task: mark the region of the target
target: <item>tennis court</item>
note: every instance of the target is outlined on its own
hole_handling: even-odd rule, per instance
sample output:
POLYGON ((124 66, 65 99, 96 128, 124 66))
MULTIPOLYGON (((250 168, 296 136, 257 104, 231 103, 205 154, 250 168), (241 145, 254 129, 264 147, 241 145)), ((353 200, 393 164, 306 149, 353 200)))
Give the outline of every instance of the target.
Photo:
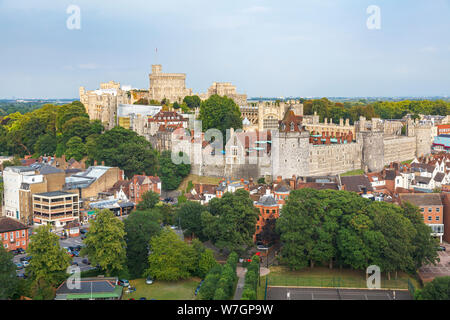
POLYGON ((304 288, 282 287, 267 287, 267 300, 413 300, 407 290, 379 290, 357 289, 329 288, 304 288))

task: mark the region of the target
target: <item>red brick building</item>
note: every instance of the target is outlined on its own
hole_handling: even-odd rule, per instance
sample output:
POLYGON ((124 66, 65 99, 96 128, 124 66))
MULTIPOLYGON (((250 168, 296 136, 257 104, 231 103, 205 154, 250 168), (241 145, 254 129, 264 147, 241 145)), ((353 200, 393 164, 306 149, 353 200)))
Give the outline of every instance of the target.
POLYGON ((263 196, 256 202, 254 206, 259 209, 259 215, 258 220, 256 224, 256 228, 255 233, 253 237, 254 242, 259 241, 263 242, 263 243, 267 244, 265 240, 262 239, 258 236, 263 232, 264 228, 270 221, 279 217, 279 206, 276 199, 270 194, 268 194, 263 196))
POLYGON ((161 181, 159 177, 140 175, 136 175, 131 179, 131 183, 129 186, 129 200, 137 204, 141 202, 143 194, 147 192, 152 191, 160 195, 161 193, 161 181))
POLYGON ((419 207, 424 219, 425 224, 429 225, 432 229, 432 235, 439 238, 441 243, 443 239, 444 233, 444 208, 443 203, 441 199, 441 195, 437 193, 425 193, 421 194, 415 193, 417 194, 399 194, 400 203, 408 202, 418 207, 419 207))
POLYGON ((15 250, 19 248, 26 250, 28 245, 29 238, 28 231, 28 227, 21 223, 13 219, 5 217, 0 217, 0 242, 7 251, 15 250))
POLYGON ((133 202, 136 204, 141 203, 143 194, 149 191, 152 191, 160 195, 161 193, 161 181, 159 177, 156 176, 134 175, 131 180, 123 180, 116 182, 109 192, 117 192, 122 190, 127 197, 129 201, 133 202))
POLYGON ((442 199, 444 207, 443 218, 444 228, 444 232, 443 239, 448 243, 450 243, 450 193, 442 193, 442 199))

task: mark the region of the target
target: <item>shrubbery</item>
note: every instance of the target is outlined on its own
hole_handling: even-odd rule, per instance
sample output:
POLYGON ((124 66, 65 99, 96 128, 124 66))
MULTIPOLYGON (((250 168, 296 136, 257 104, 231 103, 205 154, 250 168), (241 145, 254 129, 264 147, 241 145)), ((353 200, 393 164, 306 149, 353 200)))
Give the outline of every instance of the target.
POLYGON ((257 298, 257 288, 259 276, 259 269, 260 259, 258 256, 254 256, 251 261, 247 268, 247 272, 245 278, 245 283, 241 300, 256 300, 257 298))

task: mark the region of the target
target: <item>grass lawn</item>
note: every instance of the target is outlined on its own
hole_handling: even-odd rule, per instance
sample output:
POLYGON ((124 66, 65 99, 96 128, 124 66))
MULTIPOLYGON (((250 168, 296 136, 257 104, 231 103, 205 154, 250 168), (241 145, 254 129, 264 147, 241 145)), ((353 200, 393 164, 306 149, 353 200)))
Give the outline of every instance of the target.
POLYGON ((204 176, 200 176, 192 174, 189 174, 182 182, 178 188, 177 190, 181 191, 185 191, 187 187, 189 181, 192 181, 193 184, 200 183, 207 184, 211 184, 218 185, 218 183, 222 180, 221 178, 204 176))
POLYGON ((193 300, 196 298, 195 291, 200 282, 200 278, 191 278, 193 279, 170 282, 156 281, 150 285, 145 284, 145 279, 130 280, 130 285, 136 288, 135 292, 129 294, 125 294, 126 288, 124 288, 122 300, 126 300, 133 298, 137 300, 144 296, 148 300, 154 299, 159 300, 193 300))
POLYGON ((351 171, 341 174, 341 177, 350 176, 364 175, 364 170, 360 169, 359 170, 355 170, 351 171))
MULTIPOLYGON (((365 272, 357 270, 344 269, 340 270, 339 268, 334 269, 330 269, 322 267, 316 267, 313 269, 307 268, 297 271, 291 271, 287 268, 278 266, 270 268, 271 271, 269 275, 268 286, 294 286, 317 287, 330 287, 367 288, 366 283, 365 272)), ((412 277, 407 274, 399 272, 398 279, 395 279, 395 273, 391 273, 391 280, 387 280, 387 275, 382 272, 381 281, 381 287, 393 289, 408 289, 408 278, 416 288, 420 288, 419 283, 412 277)), ((261 279, 262 293, 262 298, 264 298, 265 279, 261 279)))

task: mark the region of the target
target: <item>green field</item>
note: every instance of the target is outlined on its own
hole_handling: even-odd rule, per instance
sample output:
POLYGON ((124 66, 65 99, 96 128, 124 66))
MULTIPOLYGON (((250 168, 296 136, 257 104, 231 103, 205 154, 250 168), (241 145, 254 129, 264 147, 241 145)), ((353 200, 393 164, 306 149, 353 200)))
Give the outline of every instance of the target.
POLYGON ((218 183, 223 179, 215 177, 201 176, 190 174, 185 178, 184 178, 177 190, 181 191, 185 191, 187 187, 189 181, 192 181, 193 184, 200 184, 198 183, 209 184, 218 185, 218 183))
POLYGON ((350 176, 364 175, 365 171, 361 169, 359 170, 355 170, 344 173, 340 175, 341 177, 350 176))
POLYGON ((170 282, 160 281, 156 281, 152 284, 148 286, 145 282, 145 279, 130 280, 130 285, 136 287, 136 291, 129 294, 125 294, 126 288, 124 288, 122 300, 126 300, 133 298, 137 300, 144 296, 148 300, 154 299, 159 300, 193 300, 196 298, 195 291, 201 280, 197 278, 191 278, 193 279, 170 282))
MULTIPOLYGON (((345 269, 331 269, 320 267, 316 267, 313 269, 308 268, 298 271, 292 271, 284 267, 271 267, 271 272, 268 276, 268 286, 293 286, 316 287, 332 287, 355 288, 366 288, 366 280, 364 271, 345 269)), ((381 287, 388 289, 408 289, 408 278, 416 288, 420 288, 418 281, 407 274, 399 272, 396 280, 395 273, 391 274, 391 280, 387 280, 387 276, 383 272, 381 279, 381 287)), ((264 287, 265 283, 265 279, 261 279, 261 285, 264 287)), ((264 295, 264 288, 262 289, 262 295, 264 295)))

